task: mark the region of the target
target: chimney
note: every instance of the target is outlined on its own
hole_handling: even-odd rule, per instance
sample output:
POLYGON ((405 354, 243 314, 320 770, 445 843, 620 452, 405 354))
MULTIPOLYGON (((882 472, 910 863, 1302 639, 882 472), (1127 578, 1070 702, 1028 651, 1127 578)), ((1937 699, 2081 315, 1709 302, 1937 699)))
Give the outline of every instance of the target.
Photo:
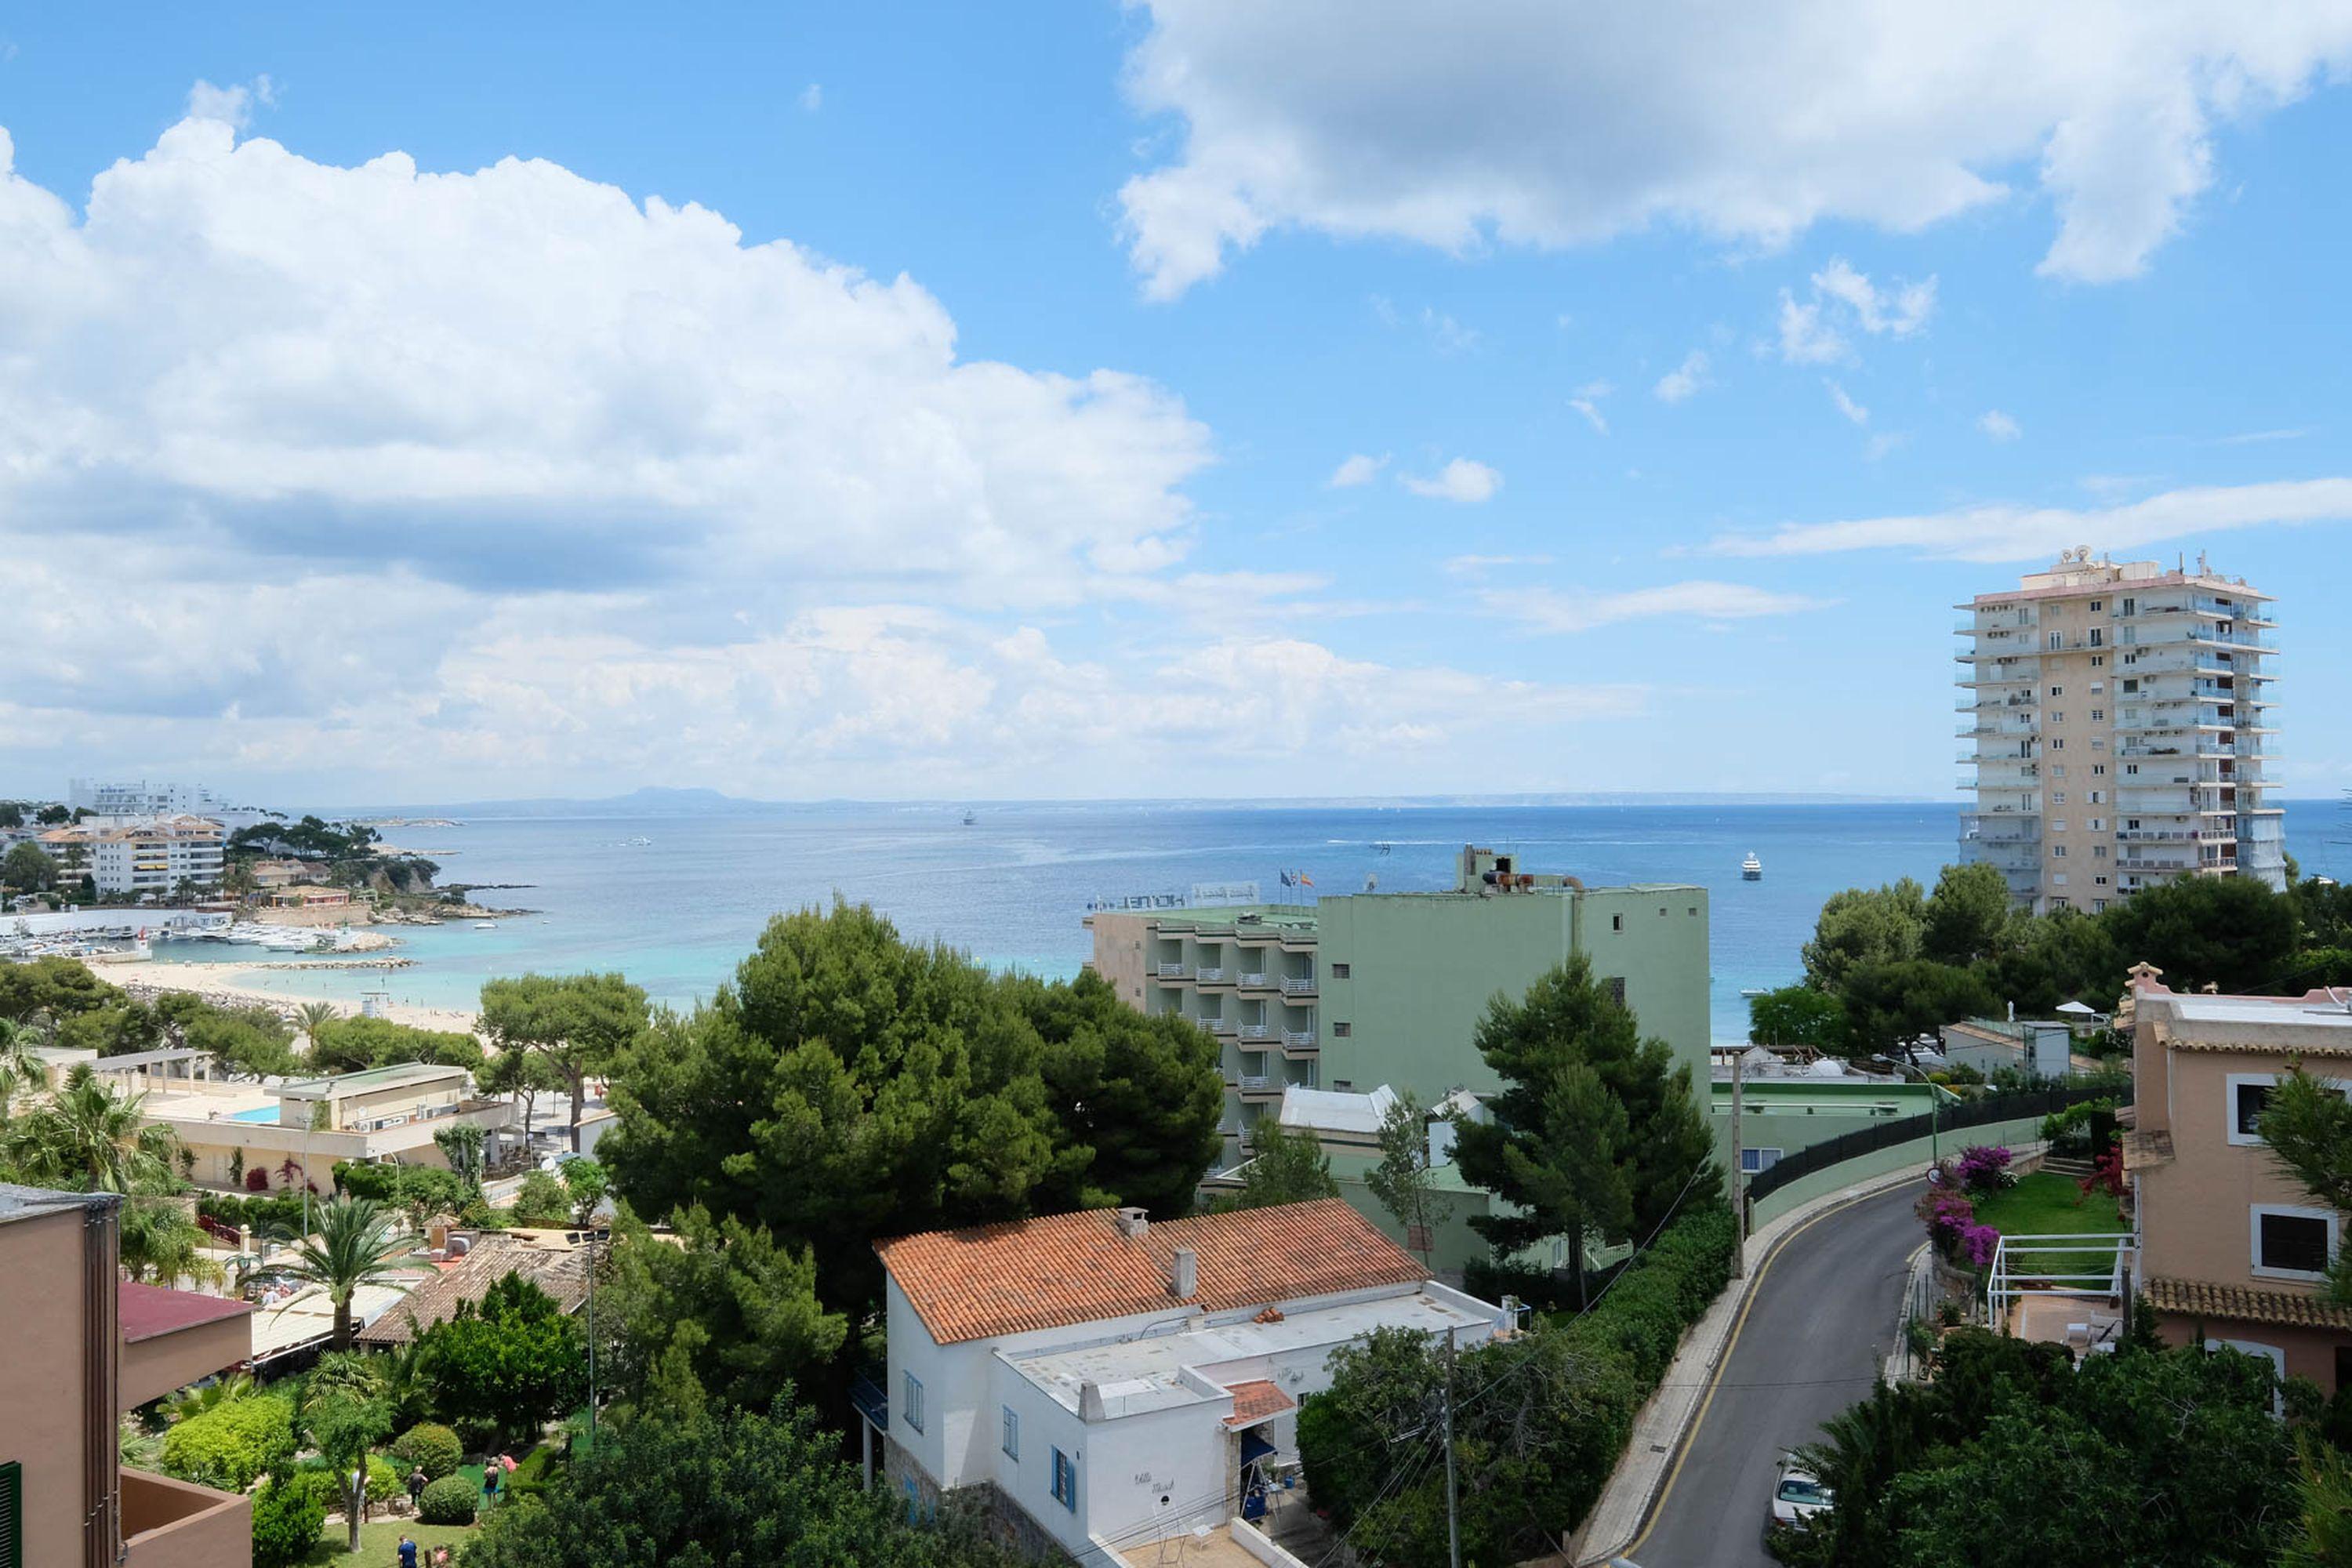
POLYGON ((1148 1212, 1142 1207, 1122 1207, 1115 1210, 1115 1223, 1120 1235, 1131 1239, 1141 1238, 1147 1234, 1149 1226, 1148 1212))
POLYGON ((1174 1251, 1171 1263, 1171 1294, 1180 1300, 1191 1298, 1197 1291, 1197 1254, 1192 1248, 1179 1248, 1174 1251))
POLYGON ((1099 1384, 1092 1380, 1083 1380, 1079 1391, 1079 1414, 1083 1422, 1099 1422, 1107 1419, 1107 1410, 1099 1384))

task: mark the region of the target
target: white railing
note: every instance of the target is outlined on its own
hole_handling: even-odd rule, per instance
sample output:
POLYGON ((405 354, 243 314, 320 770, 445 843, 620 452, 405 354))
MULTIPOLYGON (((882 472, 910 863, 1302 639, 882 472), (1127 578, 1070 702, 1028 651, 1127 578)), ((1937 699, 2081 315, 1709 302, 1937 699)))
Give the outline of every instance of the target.
POLYGON ((1240 1079, 1239 1087, 1244 1093, 1266 1091, 1273 1087, 1272 1080, 1268 1075, 1244 1075, 1240 1079))
POLYGON ((1271 1037, 1272 1032, 1269 1026, 1262 1023, 1244 1023, 1236 1026, 1239 1038, 1249 1040, 1265 1040, 1271 1037))
POLYGON ((1317 1034, 1311 1030, 1300 1031, 1284 1030, 1281 1037, 1283 1046, 1286 1049, 1314 1048, 1317 1044, 1317 1034))
POLYGON ((1200 1027, 1218 1035, 1230 1035, 1234 1033, 1235 1026, 1233 1021, 1221 1017, 1203 1016, 1195 1020, 1200 1027))
POLYGON ((1316 993, 1318 986, 1317 978, 1312 975, 1301 977, 1285 977, 1280 984, 1284 993, 1289 995, 1310 994, 1316 993))
POLYGON ((1997 1244, 1988 1281, 1988 1318, 2005 1329, 2007 1309, 2023 1298, 2059 1297, 2090 1300, 2110 1298, 2124 1305, 2124 1281, 2127 1254, 2136 1259, 2139 1241, 2135 1234, 2075 1234, 2002 1236, 1997 1244), (2085 1265, 2081 1270, 2021 1267, 2021 1259, 2044 1263, 2054 1257, 2068 1263, 2079 1259, 2085 1265))
POLYGON ((1194 975, 1197 981, 1203 984, 1221 982, 1225 978, 1225 970, 1221 966, 1210 966, 1204 965, 1197 969, 1194 975))
POLYGON ((1187 977, 1190 973, 1189 966, 1180 962, 1171 963, 1164 962, 1156 965, 1157 976, 1161 979, 1180 979, 1187 977))
POLYGON ((1265 972, 1242 972, 1237 974, 1237 983, 1244 987, 1263 988, 1268 984, 1268 977, 1265 972))

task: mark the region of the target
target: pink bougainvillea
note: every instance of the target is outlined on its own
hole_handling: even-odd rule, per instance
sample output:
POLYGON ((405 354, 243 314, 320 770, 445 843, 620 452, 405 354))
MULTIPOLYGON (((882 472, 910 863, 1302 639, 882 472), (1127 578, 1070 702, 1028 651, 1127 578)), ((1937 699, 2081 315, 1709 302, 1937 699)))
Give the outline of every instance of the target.
POLYGON ((1958 1243, 1958 1252, 1972 1265, 1979 1268, 1988 1267, 1992 1260, 2001 1235, 1994 1226, 1981 1224, 1970 1224, 1961 1233, 1958 1243))

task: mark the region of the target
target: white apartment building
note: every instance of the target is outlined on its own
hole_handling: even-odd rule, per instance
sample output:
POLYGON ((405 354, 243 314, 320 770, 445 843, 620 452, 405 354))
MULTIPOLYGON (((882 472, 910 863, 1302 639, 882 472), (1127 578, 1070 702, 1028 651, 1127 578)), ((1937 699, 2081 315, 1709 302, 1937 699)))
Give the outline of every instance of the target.
POLYGON ((102 825, 94 820, 42 833, 37 842, 58 864, 63 878, 92 877, 99 893, 107 896, 172 895, 184 881, 200 889, 216 887, 224 875, 226 834, 220 824, 205 818, 186 815, 102 825))
POLYGON ((1384 1326, 1414 1329, 1468 1348, 1494 1337, 1503 1310, 1427 1279, 1427 1269, 1343 1201, 1336 1199, 1153 1223, 1138 1209, 1086 1211, 877 1243, 887 1274, 887 1409, 864 1405, 869 1432, 882 1435, 885 1475, 913 1513, 931 1510, 944 1492, 982 1487, 994 1510, 1033 1550, 1052 1542, 1083 1563, 1157 1562, 1263 1507, 1265 1477, 1295 1461, 1297 1402, 1328 1386, 1330 1352, 1384 1326))
POLYGON ((1961 763, 1975 770, 1959 786, 1976 798, 1963 816, 1962 859, 1998 866, 2016 900, 2037 912, 2070 907, 2094 912, 2137 889, 2185 876, 2248 875, 2281 889, 2284 880, 2283 811, 2268 803, 2267 763, 2276 756, 2265 662, 2275 654, 2271 596, 2200 563, 2195 570, 2093 558, 2087 547, 2065 552, 2052 569, 2025 575, 2015 591, 1982 595, 1963 605, 1959 661, 1961 763))
POLYGON ((150 784, 144 780, 127 783, 86 779, 70 779, 68 805, 94 816, 112 819, 136 820, 181 816, 199 816, 218 823, 231 831, 275 819, 279 815, 252 806, 236 806, 205 787, 175 784, 150 784))

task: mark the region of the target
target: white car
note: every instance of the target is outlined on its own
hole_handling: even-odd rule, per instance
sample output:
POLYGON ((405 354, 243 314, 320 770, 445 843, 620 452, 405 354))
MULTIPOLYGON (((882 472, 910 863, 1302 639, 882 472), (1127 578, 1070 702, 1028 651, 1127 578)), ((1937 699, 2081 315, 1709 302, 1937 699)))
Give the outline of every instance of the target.
POLYGON ((1793 1456, 1784 1456, 1777 1469, 1771 1505, 1771 1520, 1776 1526, 1804 1528, 1815 1515, 1828 1511, 1833 1503, 1832 1494, 1815 1476, 1800 1466, 1793 1456))

